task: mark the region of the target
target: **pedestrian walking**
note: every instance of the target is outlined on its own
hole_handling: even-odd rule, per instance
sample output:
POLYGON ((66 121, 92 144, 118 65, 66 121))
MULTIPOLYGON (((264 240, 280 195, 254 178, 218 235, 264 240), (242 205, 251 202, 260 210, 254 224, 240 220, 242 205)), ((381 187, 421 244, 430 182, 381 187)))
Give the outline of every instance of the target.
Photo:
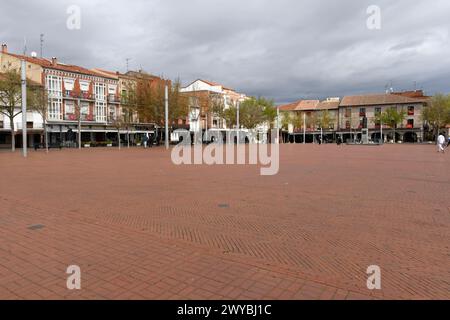
POLYGON ((338 135, 337 138, 337 145, 340 146, 342 145, 342 139, 340 135, 338 135))
POLYGON ((439 154, 440 152, 445 153, 444 145, 446 141, 445 137, 443 133, 441 133, 438 137, 437 141, 438 149, 439 154))
POLYGON ((145 150, 147 147, 148 141, 149 139, 147 134, 144 134, 143 141, 143 146, 145 150))

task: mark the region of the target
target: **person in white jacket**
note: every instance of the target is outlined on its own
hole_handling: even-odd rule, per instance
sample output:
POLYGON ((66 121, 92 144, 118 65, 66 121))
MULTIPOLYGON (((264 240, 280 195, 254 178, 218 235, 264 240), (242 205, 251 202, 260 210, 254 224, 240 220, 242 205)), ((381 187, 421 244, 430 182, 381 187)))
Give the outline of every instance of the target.
POLYGON ((438 146, 438 152, 446 153, 445 152, 444 145, 446 141, 445 136, 441 133, 438 138, 437 142, 438 146))

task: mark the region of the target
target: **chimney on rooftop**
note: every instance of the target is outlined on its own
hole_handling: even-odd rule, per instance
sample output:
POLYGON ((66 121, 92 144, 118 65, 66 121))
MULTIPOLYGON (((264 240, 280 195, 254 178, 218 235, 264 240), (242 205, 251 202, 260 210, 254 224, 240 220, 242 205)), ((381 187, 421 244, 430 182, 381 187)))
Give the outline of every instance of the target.
POLYGON ((52 59, 52 66, 56 66, 57 64, 57 58, 56 57, 52 57, 51 61, 52 59))
POLYGON ((1 47, 1 52, 3 53, 7 53, 8 51, 7 44, 2 44, 1 47))

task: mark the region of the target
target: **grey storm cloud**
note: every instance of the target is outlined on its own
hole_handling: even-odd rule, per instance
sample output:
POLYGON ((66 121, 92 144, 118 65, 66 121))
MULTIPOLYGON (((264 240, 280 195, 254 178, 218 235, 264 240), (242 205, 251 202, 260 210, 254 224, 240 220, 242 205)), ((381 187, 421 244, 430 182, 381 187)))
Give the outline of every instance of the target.
POLYGON ((329 1, 319 0, 230 0, 226 1, 206 0, 127 0, 34 0, 1 0, 0 42, 8 43, 10 51, 21 52, 25 36, 28 50, 39 52, 39 34, 45 33, 44 55, 48 57, 56 56, 62 62, 117 71, 125 71, 128 57, 130 69, 140 69, 174 79, 179 77, 184 84, 199 78, 219 82, 250 95, 263 95, 281 103, 303 98, 320 98, 362 93, 382 92, 389 83, 399 90, 422 88, 428 93, 449 92, 450 78, 449 0, 426 1, 352 0, 329 1), (65 26, 68 18, 67 7, 77 5, 81 10, 81 29, 71 31, 65 26), (366 10, 372 4, 381 8, 381 30, 368 30, 366 23, 369 16, 366 10))

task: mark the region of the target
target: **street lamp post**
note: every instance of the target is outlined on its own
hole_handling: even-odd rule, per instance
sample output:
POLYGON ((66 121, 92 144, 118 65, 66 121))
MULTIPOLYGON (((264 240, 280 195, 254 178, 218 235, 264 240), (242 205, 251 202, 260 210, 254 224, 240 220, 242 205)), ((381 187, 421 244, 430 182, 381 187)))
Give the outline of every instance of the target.
POLYGON ((303 113, 303 144, 306 144, 306 113, 303 113))
POLYGON ((237 101, 237 120, 236 118, 237 126, 236 124, 237 130, 237 144, 239 144, 239 137, 240 121, 240 103, 241 102, 237 101))
POLYGON ((22 135, 23 153, 23 157, 27 158, 27 94, 26 89, 27 91, 26 74, 26 61, 22 59, 21 64, 21 74, 22 106, 22 135))
POLYGON ((279 144, 280 138, 280 111, 278 106, 277 108, 277 129, 276 127, 277 131, 277 139, 276 144, 279 144))
POLYGON ((169 149, 169 140, 168 133, 169 135, 168 121, 169 123, 168 116, 168 86, 166 83, 165 88, 165 145, 166 149, 169 149))
POLYGON ((81 100, 79 97, 77 101, 78 107, 78 149, 81 149, 81 100))
POLYGON ((381 144, 384 144, 383 133, 383 123, 380 119, 380 136, 381 144))

